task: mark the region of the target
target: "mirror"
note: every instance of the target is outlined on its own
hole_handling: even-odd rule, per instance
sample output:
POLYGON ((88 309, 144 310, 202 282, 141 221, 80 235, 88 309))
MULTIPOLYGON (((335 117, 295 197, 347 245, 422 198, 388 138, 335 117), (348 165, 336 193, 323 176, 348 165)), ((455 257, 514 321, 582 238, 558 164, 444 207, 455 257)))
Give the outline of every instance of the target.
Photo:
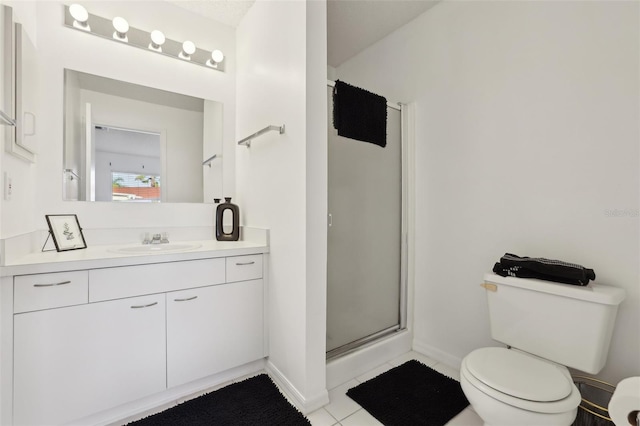
POLYGON ((213 202, 213 198, 222 194, 222 119, 223 107, 221 103, 66 69, 64 77, 65 96, 64 109, 63 200, 80 201, 106 201, 131 203, 150 202, 213 202))

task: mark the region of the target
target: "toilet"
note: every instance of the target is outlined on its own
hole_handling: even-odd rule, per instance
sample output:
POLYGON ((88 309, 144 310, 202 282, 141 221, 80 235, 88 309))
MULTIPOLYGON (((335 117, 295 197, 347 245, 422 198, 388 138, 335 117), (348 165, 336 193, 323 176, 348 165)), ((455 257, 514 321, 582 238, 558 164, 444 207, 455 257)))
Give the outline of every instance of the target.
POLYGON ((571 377, 567 366, 591 374, 596 374, 604 367, 619 305, 625 297, 625 290, 610 286, 593 284, 584 287, 532 279, 526 279, 486 274, 483 286, 486 290, 492 338, 508 347, 487 347, 474 350, 463 359, 460 370, 460 381, 462 389, 474 410, 487 426, 517 426, 571 425, 576 416, 581 396, 571 377))

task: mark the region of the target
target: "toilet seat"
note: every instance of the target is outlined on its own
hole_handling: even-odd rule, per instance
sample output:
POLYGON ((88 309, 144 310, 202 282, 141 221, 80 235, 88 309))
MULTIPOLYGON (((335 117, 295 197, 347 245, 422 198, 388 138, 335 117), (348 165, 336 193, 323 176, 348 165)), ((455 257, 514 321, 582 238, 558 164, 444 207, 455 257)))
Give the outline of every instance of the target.
POLYGON ((572 410, 578 406, 581 398, 578 390, 573 383, 566 368, 514 350, 490 347, 476 350, 465 357, 462 364, 461 372, 469 383, 488 395, 507 404, 526 410, 543 413, 558 413, 572 410))

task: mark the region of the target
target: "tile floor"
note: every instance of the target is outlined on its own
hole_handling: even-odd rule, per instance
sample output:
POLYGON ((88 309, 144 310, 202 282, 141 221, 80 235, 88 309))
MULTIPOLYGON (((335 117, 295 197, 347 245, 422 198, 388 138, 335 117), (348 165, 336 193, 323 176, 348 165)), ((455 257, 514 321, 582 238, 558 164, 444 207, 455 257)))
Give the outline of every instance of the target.
MULTIPOLYGON (((323 407, 307 415, 313 426, 358 426, 381 425, 378 421, 360 406, 346 395, 347 390, 411 359, 415 359, 449 377, 459 380, 459 371, 431 359, 417 352, 409 352, 401 356, 345 383, 329 390, 330 403, 323 407)), ((469 406, 447 424, 449 426, 482 426, 482 421, 470 406, 469 406)))

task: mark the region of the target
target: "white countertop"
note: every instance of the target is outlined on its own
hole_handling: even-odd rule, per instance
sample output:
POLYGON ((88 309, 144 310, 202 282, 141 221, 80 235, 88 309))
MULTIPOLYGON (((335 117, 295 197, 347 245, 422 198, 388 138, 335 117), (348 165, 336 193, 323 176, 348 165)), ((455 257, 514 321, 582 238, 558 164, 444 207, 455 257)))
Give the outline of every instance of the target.
POLYGON ((99 268, 147 264, 221 257, 265 253, 269 252, 269 247, 265 242, 247 241, 238 241, 234 242, 210 240, 202 240, 198 241, 181 241, 176 243, 192 244, 199 247, 186 251, 177 251, 146 253, 124 253, 116 251, 120 248, 135 244, 102 245, 91 246, 85 249, 74 250, 59 252, 53 251, 30 253, 13 260, 9 263, 0 267, 0 276, 8 276, 99 268))

